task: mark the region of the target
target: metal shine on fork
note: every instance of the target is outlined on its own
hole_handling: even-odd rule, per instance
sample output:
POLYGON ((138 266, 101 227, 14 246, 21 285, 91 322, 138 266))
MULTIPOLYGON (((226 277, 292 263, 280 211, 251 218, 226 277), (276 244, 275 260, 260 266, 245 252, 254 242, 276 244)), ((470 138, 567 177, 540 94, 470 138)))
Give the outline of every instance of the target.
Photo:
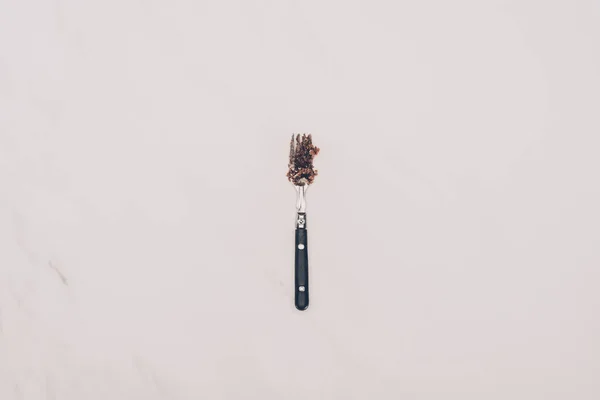
POLYGON ((296 228, 305 228, 306 224, 306 215, 305 217, 306 209, 306 192, 308 188, 308 184, 301 185, 303 186, 294 185, 297 193, 296 205, 297 211, 296 228))

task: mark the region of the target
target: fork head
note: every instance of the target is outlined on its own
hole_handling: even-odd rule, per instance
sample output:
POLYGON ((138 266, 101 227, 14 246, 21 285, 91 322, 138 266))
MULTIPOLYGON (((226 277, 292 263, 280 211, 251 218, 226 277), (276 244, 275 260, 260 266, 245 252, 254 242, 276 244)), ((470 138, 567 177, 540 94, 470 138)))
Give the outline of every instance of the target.
POLYGON ((287 178, 296 186, 306 186, 312 184, 319 171, 314 168, 313 161, 314 157, 319 153, 319 148, 312 144, 312 136, 304 134, 303 135, 297 134, 299 135, 292 135, 290 146, 289 160, 287 178))

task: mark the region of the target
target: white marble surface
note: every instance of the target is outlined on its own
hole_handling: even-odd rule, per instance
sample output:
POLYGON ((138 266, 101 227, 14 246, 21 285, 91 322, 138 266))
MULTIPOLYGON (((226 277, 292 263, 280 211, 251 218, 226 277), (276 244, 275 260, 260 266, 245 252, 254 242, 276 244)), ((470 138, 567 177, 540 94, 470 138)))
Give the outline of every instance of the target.
POLYGON ((600 396, 600 179, 600 6, 595 1, 153 1, 1 0, 0 5, 0 400, 300 399, 456 399, 597 400, 600 396), (293 235, 294 191, 285 179, 288 136, 293 132, 312 132, 323 153, 316 160, 321 173, 308 198, 312 306, 303 314, 293 308, 293 235))

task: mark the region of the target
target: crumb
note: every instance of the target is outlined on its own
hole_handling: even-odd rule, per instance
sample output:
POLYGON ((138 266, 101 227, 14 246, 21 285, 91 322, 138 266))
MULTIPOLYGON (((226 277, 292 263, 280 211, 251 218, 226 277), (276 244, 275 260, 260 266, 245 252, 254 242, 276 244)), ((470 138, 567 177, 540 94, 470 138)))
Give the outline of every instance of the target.
POLYGON ((318 174, 318 170, 314 169, 313 162, 314 157, 319 153, 320 149, 312 144, 312 136, 304 134, 303 135, 297 134, 299 135, 292 135, 290 146, 289 169, 287 173, 287 176, 290 182, 297 186, 308 185, 312 184, 315 178, 318 174))

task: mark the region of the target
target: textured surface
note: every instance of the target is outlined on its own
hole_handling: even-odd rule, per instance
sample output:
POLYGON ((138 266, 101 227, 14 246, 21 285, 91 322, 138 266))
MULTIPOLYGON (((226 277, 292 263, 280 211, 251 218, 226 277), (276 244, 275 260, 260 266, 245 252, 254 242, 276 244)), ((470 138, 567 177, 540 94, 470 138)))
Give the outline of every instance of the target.
POLYGON ((313 183, 315 178, 318 174, 318 170, 315 169, 313 163, 314 157, 318 154, 320 149, 312 144, 312 134, 292 135, 290 144, 289 167, 287 174, 288 180, 297 186, 309 185, 313 183))
POLYGON ((156 399, 367 400, 598 400, 600 396, 600 192, 600 24, 598 1, 354 1, 266 1, 0 0, 0 400, 151 400, 156 399), (303 313, 294 309, 294 189, 284 176, 289 138, 292 132, 311 132, 322 151, 316 160, 320 173, 309 191, 311 307, 303 313))

